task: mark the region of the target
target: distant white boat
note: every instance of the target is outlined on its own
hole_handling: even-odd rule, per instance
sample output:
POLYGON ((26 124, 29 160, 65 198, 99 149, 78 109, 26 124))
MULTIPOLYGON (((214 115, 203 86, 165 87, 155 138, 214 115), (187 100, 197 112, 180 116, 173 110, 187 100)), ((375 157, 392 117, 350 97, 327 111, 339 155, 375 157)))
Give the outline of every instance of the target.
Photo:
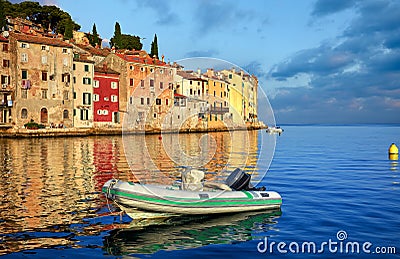
POLYGON ((277 126, 275 127, 268 127, 266 131, 267 133, 272 134, 277 134, 281 135, 282 134, 284 130, 281 127, 277 126))

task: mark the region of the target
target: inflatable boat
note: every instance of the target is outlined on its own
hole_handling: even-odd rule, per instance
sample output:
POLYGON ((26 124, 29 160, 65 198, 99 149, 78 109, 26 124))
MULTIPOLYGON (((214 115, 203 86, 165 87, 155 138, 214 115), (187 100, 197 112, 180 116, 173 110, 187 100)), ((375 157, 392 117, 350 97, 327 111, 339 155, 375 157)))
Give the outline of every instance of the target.
POLYGON ((146 185, 113 179, 106 182, 103 187, 102 190, 106 197, 116 203, 122 210, 127 211, 134 209, 153 212, 194 215, 207 214, 231 213, 257 211, 281 208, 282 198, 277 192, 271 191, 265 191, 265 188, 255 188, 250 185, 250 178, 252 177, 240 170, 235 170, 228 178, 226 182, 231 191, 223 190, 196 190, 198 191, 179 189, 175 189, 170 186, 163 186, 146 184, 146 185))

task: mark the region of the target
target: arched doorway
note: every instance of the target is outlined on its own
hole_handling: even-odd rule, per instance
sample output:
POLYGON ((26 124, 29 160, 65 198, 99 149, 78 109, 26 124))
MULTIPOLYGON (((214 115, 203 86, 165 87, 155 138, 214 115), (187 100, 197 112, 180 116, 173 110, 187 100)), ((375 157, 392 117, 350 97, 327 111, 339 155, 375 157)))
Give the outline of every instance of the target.
POLYGON ((48 112, 46 108, 42 108, 40 114, 40 123, 48 123, 48 112))

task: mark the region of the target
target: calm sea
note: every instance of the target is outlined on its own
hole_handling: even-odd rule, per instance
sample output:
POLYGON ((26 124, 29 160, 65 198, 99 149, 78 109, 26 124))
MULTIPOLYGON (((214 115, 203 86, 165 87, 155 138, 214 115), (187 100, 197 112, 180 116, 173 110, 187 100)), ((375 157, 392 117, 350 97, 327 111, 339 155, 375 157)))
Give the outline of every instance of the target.
POLYGON ((388 148, 393 141, 400 147, 400 125, 355 125, 333 126, 305 125, 299 126, 285 126, 282 136, 272 136, 263 131, 224 133, 213 133, 204 139, 202 134, 149 136, 28 139, 0 139, 1 180, 0 199, 0 254, 5 258, 68 258, 72 257, 103 258, 141 257, 170 258, 258 258, 292 256, 299 258, 320 256, 324 258, 345 257, 400 257, 400 170, 398 162, 388 160, 388 148), (222 181, 230 169, 237 167, 244 168, 269 189, 279 192, 283 198, 281 211, 238 214, 214 217, 198 217, 177 219, 164 225, 149 224, 141 228, 133 226, 128 216, 118 214, 99 191, 107 179, 116 178, 134 181, 161 183, 171 183, 179 178, 180 165, 186 161, 206 171, 208 180, 222 181), (275 154, 271 162, 270 152, 274 151, 273 138, 276 138, 275 154), (178 143, 178 149, 168 149, 178 143))

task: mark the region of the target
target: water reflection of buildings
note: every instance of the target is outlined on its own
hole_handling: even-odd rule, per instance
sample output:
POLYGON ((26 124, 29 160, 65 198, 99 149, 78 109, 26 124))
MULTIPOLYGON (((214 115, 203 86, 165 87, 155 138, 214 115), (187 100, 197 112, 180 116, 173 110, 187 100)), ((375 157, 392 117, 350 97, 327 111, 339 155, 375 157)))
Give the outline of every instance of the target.
POLYGON ((65 233, 75 232, 84 235, 84 231, 75 228, 87 218, 98 217, 97 212, 107 204, 100 192, 103 183, 112 178, 118 178, 124 180, 168 184, 180 178, 179 167, 184 163, 180 159, 186 155, 190 162, 207 172, 206 178, 216 180, 226 179, 224 168, 245 167, 254 168, 257 160, 258 140, 258 132, 237 131, 233 133, 225 132, 202 134, 163 134, 162 139, 157 135, 131 135, 122 137, 114 136, 75 138, 9 139, 0 139, 0 158, 3 162, 0 166, 2 173, 0 195, 2 202, 0 206, 0 232, 4 237, 0 254, 23 250, 66 244, 65 233), (51 234, 36 238, 34 244, 12 236, 34 231, 50 233, 64 233, 59 236, 51 234))

